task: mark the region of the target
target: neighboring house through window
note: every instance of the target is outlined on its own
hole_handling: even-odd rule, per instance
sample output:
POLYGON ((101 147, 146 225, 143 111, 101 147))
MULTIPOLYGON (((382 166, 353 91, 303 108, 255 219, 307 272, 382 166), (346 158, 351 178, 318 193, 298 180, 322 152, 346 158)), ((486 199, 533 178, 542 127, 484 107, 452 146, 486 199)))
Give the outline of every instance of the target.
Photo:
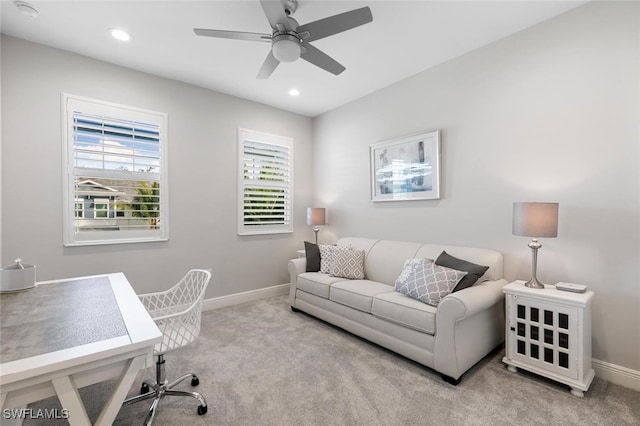
POLYGON ((81 198, 76 198, 75 201, 75 206, 74 210, 75 214, 75 218, 83 218, 84 216, 84 200, 81 198))
POLYGON ((64 189, 64 245, 77 245, 123 243, 162 240, 168 239, 168 198, 166 180, 166 114, 85 98, 62 94, 65 156, 64 189))
POLYGON ((293 139, 244 129, 238 129, 239 156, 238 235, 285 233, 293 232, 292 208, 293 204, 293 139))

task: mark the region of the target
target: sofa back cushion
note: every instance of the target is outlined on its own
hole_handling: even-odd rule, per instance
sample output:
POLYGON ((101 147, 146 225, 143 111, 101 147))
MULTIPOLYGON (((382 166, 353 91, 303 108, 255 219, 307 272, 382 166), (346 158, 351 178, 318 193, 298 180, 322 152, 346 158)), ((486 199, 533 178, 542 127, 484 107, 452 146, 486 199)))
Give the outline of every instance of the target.
POLYGON ((401 271, 406 260, 415 257, 415 255, 422 244, 413 242, 407 242, 387 240, 361 239, 357 238, 344 238, 338 241, 338 245, 347 244, 351 244, 351 246, 365 251, 365 278, 393 286, 401 271))
POLYGON ((489 268, 481 278, 477 281, 480 282, 487 280, 497 280, 503 278, 503 256, 500 252, 488 249, 456 246, 424 244, 419 250, 416 257, 422 257, 436 260, 444 250, 450 255, 479 265, 488 266, 489 268))
POLYGON ((486 273, 477 281, 496 280, 503 278, 503 258, 502 253, 489 249, 444 245, 427 244, 412 242, 385 240, 379 240, 370 238, 346 237, 338 240, 337 245, 350 245, 353 249, 364 250, 365 254, 365 278, 393 286, 401 271, 406 260, 412 258, 424 258, 435 260, 444 251, 455 257, 480 265, 488 266, 486 273))

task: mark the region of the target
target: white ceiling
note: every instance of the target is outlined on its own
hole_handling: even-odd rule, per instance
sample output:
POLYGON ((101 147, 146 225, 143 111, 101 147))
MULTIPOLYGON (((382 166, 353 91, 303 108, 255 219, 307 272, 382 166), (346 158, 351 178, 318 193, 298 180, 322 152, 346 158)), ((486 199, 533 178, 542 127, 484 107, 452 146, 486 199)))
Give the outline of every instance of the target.
POLYGON ((13 0, 1 0, 1 32, 9 35, 88 56, 126 67, 177 80, 313 117, 448 60, 507 36, 585 3, 585 1, 528 1, 514 0, 492 1, 401 1, 344 1, 300 0, 298 9, 293 16, 302 24, 364 6, 371 7, 374 22, 312 43, 347 68, 341 75, 335 76, 302 60, 279 66, 267 81, 255 78, 270 48, 266 43, 194 36, 193 27, 265 33, 270 33, 270 27, 258 0, 212 0, 100 1, 90 0, 78 1, 28 0, 40 13, 34 19, 18 12, 13 0), (106 30, 115 27, 126 29, 133 39, 125 43, 112 39, 106 30), (293 87, 302 93, 294 98, 287 93, 293 87))

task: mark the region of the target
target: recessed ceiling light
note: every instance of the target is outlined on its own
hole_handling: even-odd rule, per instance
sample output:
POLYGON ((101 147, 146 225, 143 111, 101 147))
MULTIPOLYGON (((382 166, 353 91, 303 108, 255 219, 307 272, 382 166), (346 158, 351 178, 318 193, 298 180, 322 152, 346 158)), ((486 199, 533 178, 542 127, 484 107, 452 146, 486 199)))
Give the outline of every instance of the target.
POLYGON ((113 28, 109 30, 109 34, 110 33, 112 37, 120 41, 128 41, 132 38, 131 37, 127 32, 121 29, 113 28))
POLYGON ((299 90, 294 88, 289 91, 289 94, 292 96, 296 96, 300 95, 300 91, 299 90))
POLYGON ((14 3, 21 14, 33 18, 37 17, 39 13, 35 7, 28 3, 24 1, 15 1, 14 3))

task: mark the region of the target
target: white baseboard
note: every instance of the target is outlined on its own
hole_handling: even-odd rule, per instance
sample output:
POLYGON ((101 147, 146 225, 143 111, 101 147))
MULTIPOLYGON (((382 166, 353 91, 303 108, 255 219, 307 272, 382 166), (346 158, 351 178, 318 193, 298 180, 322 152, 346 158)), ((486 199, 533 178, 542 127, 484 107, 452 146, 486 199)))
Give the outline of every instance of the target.
POLYGON ((640 392, 640 371, 634 370, 624 367, 596 359, 592 359, 592 365, 597 377, 615 384, 620 385, 640 392))
POLYGON ((290 286, 289 283, 269 287, 230 295, 207 299, 203 300, 203 311, 211 310, 228 306, 231 306, 239 304, 258 300, 274 296, 288 294, 290 286))

